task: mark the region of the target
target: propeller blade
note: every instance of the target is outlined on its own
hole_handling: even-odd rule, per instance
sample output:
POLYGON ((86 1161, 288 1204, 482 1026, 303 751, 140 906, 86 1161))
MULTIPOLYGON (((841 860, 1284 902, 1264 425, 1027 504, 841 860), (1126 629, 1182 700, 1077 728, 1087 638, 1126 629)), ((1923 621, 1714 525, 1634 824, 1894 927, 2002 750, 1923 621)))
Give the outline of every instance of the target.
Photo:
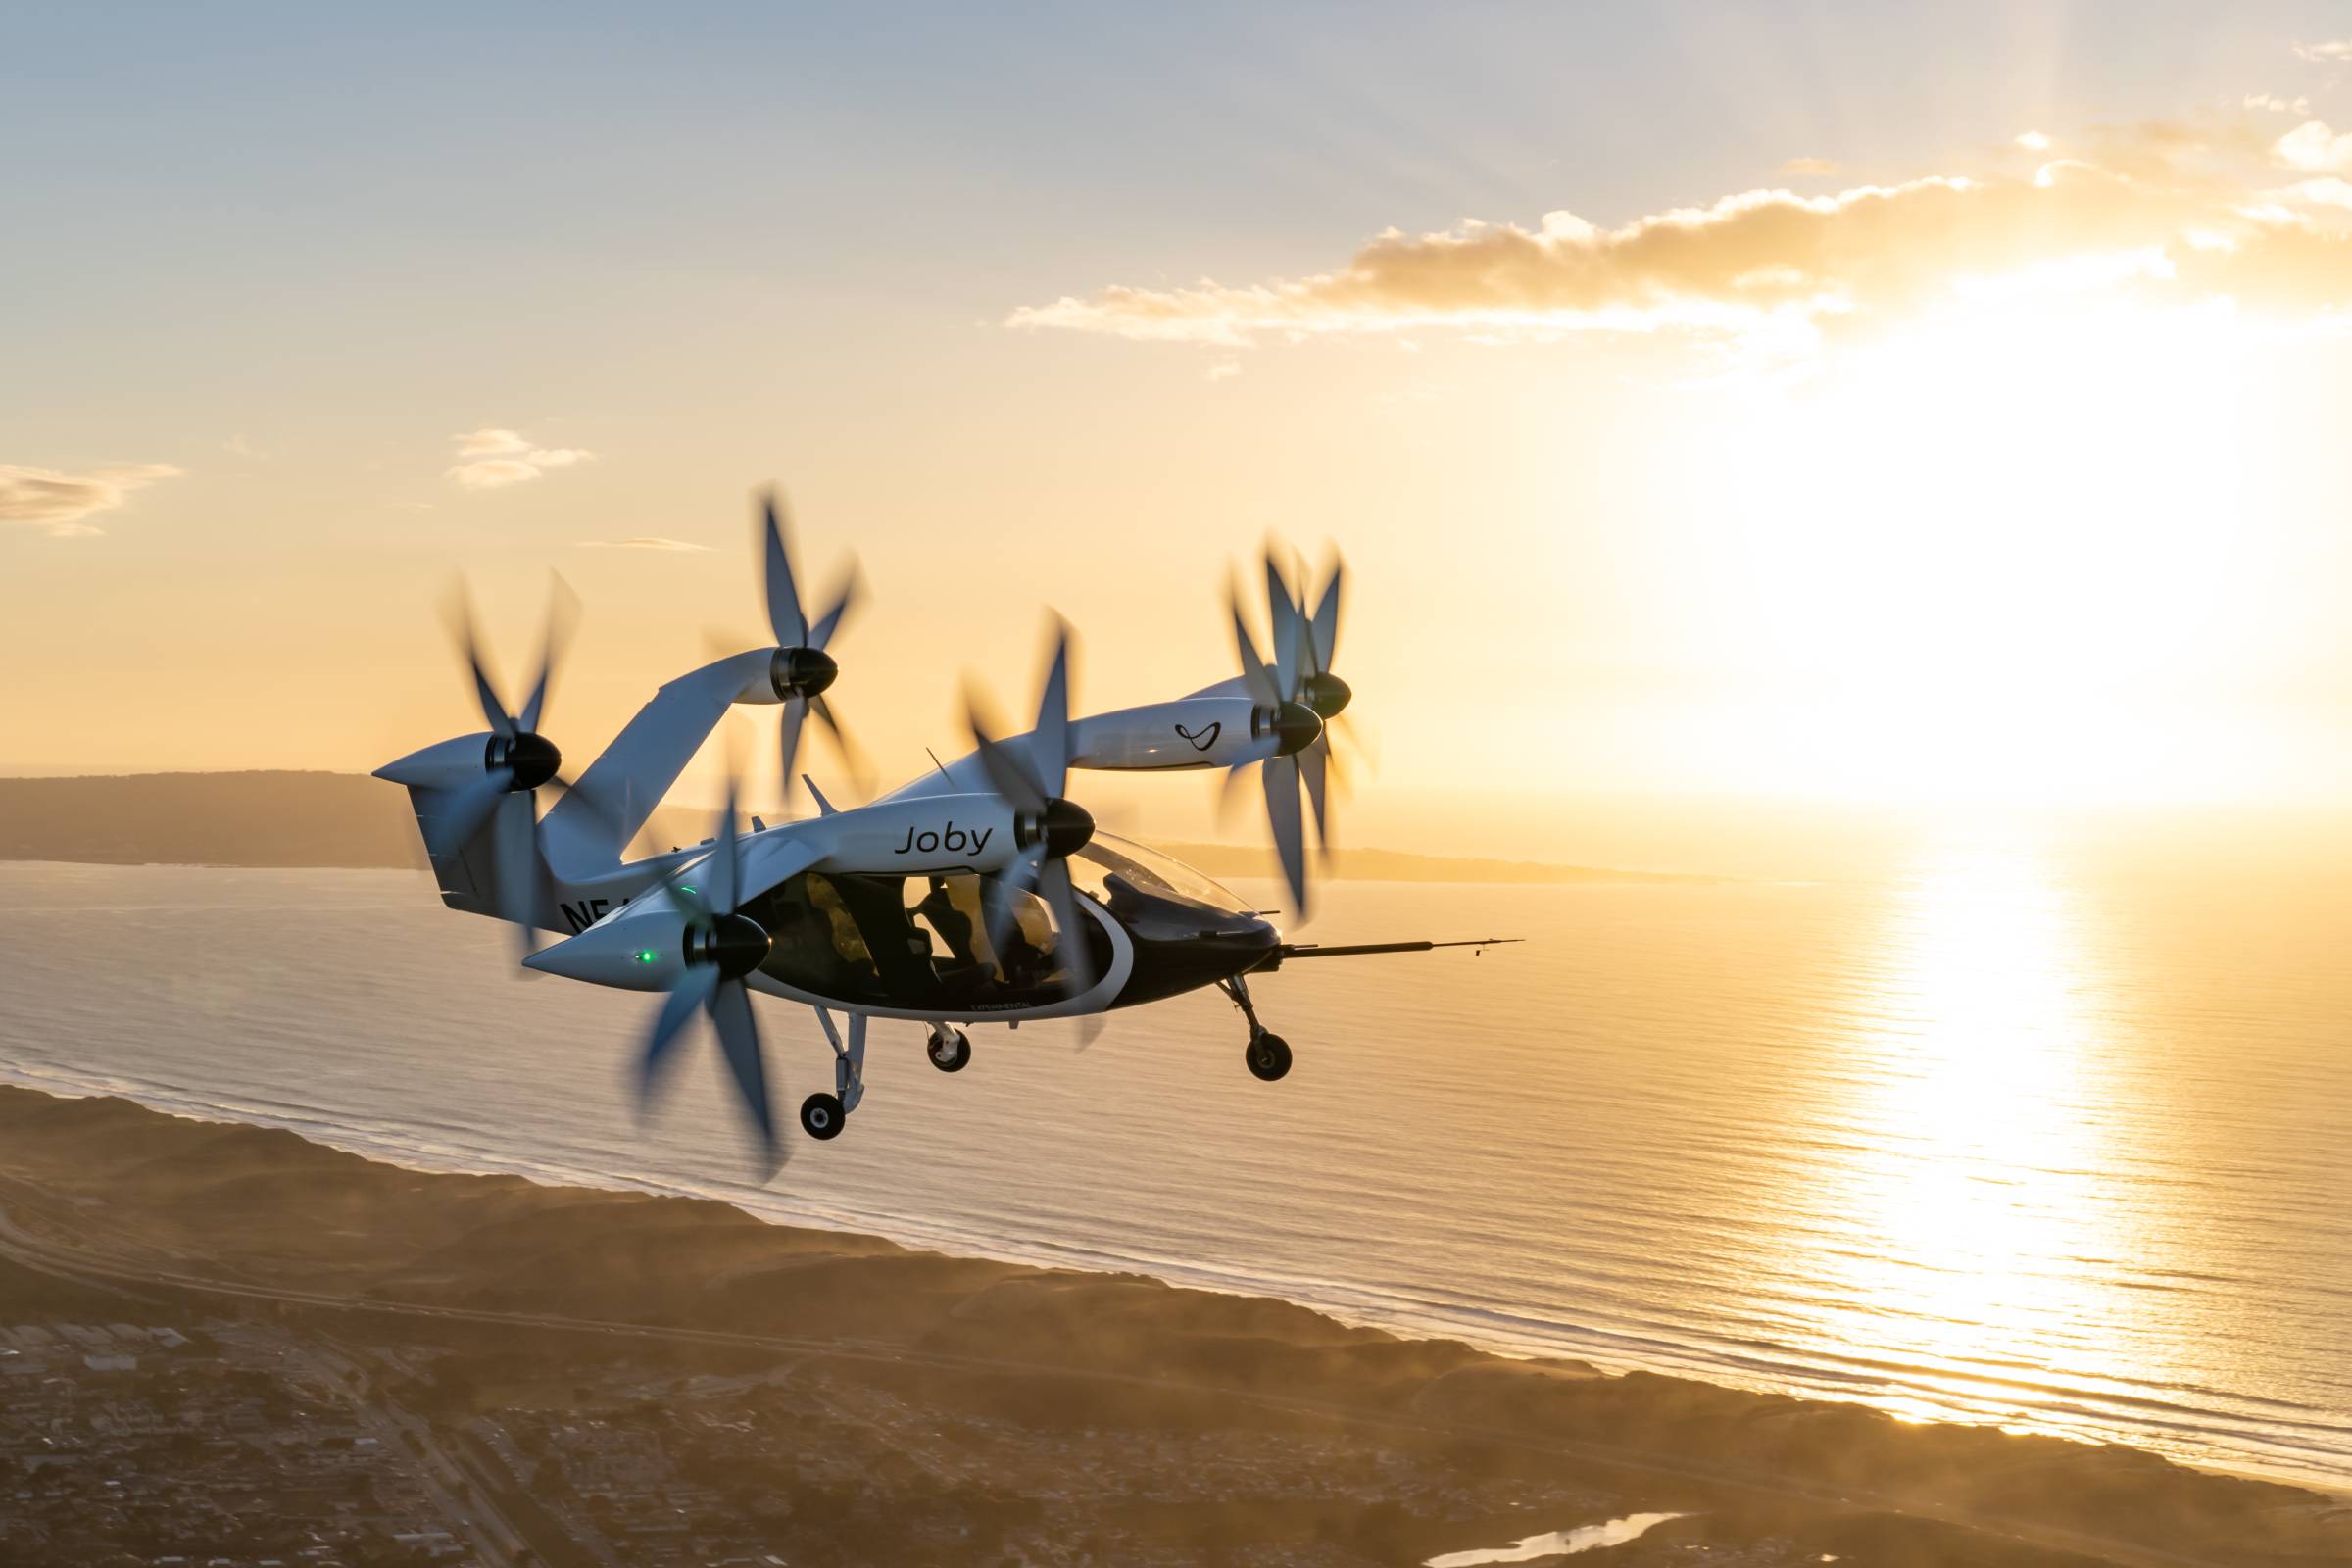
POLYGON ((554 673, 567 644, 579 606, 578 599, 560 574, 552 574, 551 599, 539 673, 517 718, 520 731, 535 733, 538 729, 554 673))
POLYGON ((732 913, 736 910, 739 882, 738 845, 738 801, 736 780, 730 772, 726 797, 714 846, 705 872, 706 890, 710 909, 722 913, 732 913))
POLYGON ((536 803, 529 793, 505 795, 495 811, 493 845, 495 905, 497 917, 514 927, 519 947, 518 962, 536 951, 535 922, 540 867, 538 853, 536 803))
POLYGON ((511 737, 516 732, 514 722, 498 696, 482 661, 469 591, 462 577, 458 579, 441 606, 444 619, 455 647, 468 670, 479 707, 488 725, 498 735, 511 737))
POLYGON ((594 797, 582 789, 576 780, 560 773, 550 779, 548 784, 541 787, 555 789, 560 801, 577 801, 576 808, 589 816, 615 841, 625 838, 615 820, 594 797))
POLYGON ((1282 700, 1297 699, 1306 674, 1304 652, 1306 625, 1296 595, 1270 544, 1263 557, 1271 619, 1273 653, 1282 700))
POLYGON ((976 707, 970 710, 969 718, 979 757, 994 790, 1017 810, 1032 813, 1042 813, 1048 801, 1040 785, 1020 759, 1008 748, 988 735, 976 707))
POLYGON ((1348 803, 1353 799, 1354 793, 1351 765, 1344 753, 1335 746, 1330 750, 1325 761, 1328 777, 1328 789, 1335 804, 1348 803))
POLYGON ((1041 793, 1050 800, 1063 796, 1066 787, 1068 767, 1069 667, 1072 632, 1058 617, 1054 652, 1041 695, 1032 748, 1033 760, 1041 793))
POLYGON ((853 564, 833 604, 817 621, 809 634, 808 646, 820 651, 827 646, 847 613, 862 594, 862 586, 857 568, 853 564))
POLYGON ((872 790, 872 769, 870 760, 846 730, 826 698, 820 695, 810 701, 811 710, 831 735, 860 795, 870 795, 872 790))
POLYGON ((1243 762, 1227 768, 1219 785, 1216 806, 1216 812, 1221 823, 1229 823, 1252 773, 1261 764, 1254 762, 1243 762))
POLYGON ((1040 842, 1031 846, 1005 869, 983 882, 987 929, 993 951, 1002 957, 1007 938, 1017 920, 1017 911, 1022 896, 1036 887, 1045 858, 1045 846, 1040 842))
POLYGON ((639 1060, 638 1085, 640 1116, 650 1111, 662 1072, 671 1058, 670 1054, 688 1020, 710 1000, 721 980, 716 967, 701 964, 688 969, 664 1001, 648 1035, 639 1060))
POLYGON ((690 858, 683 859, 668 870, 657 886, 657 890, 667 894, 689 920, 709 915, 712 907, 708 899, 708 875, 694 870, 699 862, 690 858), (692 872, 704 886, 699 887, 684 880, 692 872))
POLYGON ((719 985, 708 1004, 728 1068, 740 1098, 760 1133, 770 1177, 788 1156, 777 1137, 772 1104, 758 1029, 745 986, 738 980, 719 985))
POLYGON ((1240 592, 1237 584, 1229 589, 1230 609, 1242 671, 1253 699, 1262 704, 1280 704, 1284 695, 1278 682, 1260 655, 1249 630, 1242 609, 1240 592))
POLYGON ((1065 859, 1053 859, 1044 864, 1037 888, 1050 906, 1059 937, 1058 948, 1065 975, 1064 992, 1073 997, 1084 993, 1095 984, 1090 921, 1081 910, 1065 859))
POLYGON ((785 795, 789 799, 791 783, 795 776, 795 761, 805 719, 810 706, 809 701, 796 693, 784 700, 780 733, 780 757, 785 795))
POLYGON ((1326 794, 1327 787, 1326 770, 1329 756, 1328 737, 1319 734, 1315 741, 1298 755, 1297 759, 1315 825, 1317 843, 1327 846, 1328 841, 1326 794))
POLYGON ((1274 758, 1263 764, 1262 783, 1270 828, 1298 917, 1304 920, 1309 910, 1303 825, 1299 796, 1299 768, 1296 758, 1274 758))
POLYGON ((772 490, 762 497, 764 534, 765 598, 770 626, 779 647, 808 646, 808 625, 799 598, 786 544, 778 502, 772 490))
POLYGON ((1328 672, 1334 665, 1345 569, 1344 561, 1335 553, 1322 596, 1313 612, 1311 620, 1311 641, 1312 670, 1317 673, 1328 672))
POLYGON ((437 858, 457 855, 482 829, 507 795, 514 776, 511 768, 488 769, 482 776, 453 790, 434 814, 422 824, 429 854, 437 858))
POLYGON ((1336 727, 1340 738, 1348 742, 1350 749, 1358 755, 1369 771, 1378 773, 1380 760, 1380 752, 1374 736, 1368 727, 1358 722, 1353 712, 1343 712, 1332 722, 1336 727))

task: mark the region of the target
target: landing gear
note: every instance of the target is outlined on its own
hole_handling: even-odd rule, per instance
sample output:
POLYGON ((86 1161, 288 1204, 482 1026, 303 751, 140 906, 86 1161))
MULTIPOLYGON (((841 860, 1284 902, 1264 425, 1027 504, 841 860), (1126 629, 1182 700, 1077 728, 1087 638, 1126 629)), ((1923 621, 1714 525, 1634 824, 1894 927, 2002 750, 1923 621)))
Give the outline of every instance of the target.
POLYGON ((841 1100, 834 1095, 820 1092, 809 1096, 803 1102, 800 1110, 801 1125, 808 1135, 818 1140, 829 1140, 838 1136, 846 1124, 847 1112, 841 1100))
POLYGON ((1279 1080, 1287 1074, 1292 1064, 1292 1050, 1283 1038, 1270 1032, 1261 1030, 1250 1039, 1246 1052, 1246 1059, 1250 1072, 1261 1081, 1271 1082, 1279 1080))
POLYGON ((868 1017, 861 1013, 850 1013, 847 1043, 827 1009, 815 1008, 820 1025, 835 1054, 835 1092, 812 1094, 802 1102, 799 1119, 806 1134, 821 1142, 837 1137, 846 1125, 847 1116, 862 1099, 862 1081, 868 1017))
POLYGON ((931 1025, 927 1048, 927 1055, 932 1065, 943 1072, 954 1073, 961 1070, 971 1059, 971 1044, 967 1034, 962 1030, 936 1023, 931 1025))
POLYGON ((1286 1076, 1292 1065, 1292 1050, 1283 1038, 1265 1029, 1256 1015, 1245 977, 1237 975, 1217 983, 1247 1019, 1250 1030, 1245 1059, 1250 1072, 1261 1081, 1274 1082, 1286 1076))

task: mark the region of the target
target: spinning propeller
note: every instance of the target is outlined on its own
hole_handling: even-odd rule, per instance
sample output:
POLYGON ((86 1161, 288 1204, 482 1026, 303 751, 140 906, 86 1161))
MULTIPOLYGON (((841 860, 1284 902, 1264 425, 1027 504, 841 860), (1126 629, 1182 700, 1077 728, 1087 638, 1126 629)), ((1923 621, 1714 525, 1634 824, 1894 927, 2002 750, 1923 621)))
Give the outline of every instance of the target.
POLYGON ((1025 743, 993 739, 975 702, 970 706, 969 722, 990 786, 1014 813, 1014 844, 1021 856, 997 876, 989 923, 991 942, 1001 954, 1012 927, 1019 895, 1034 889, 1048 902, 1059 932, 1065 994, 1076 997, 1095 985, 1090 919, 1081 909, 1065 859, 1090 842, 1097 825, 1091 813, 1064 796, 1072 752, 1069 707, 1070 630, 1057 618, 1053 636, 1053 654, 1040 699, 1035 727, 1025 743))
POLYGON ((700 862, 672 873, 662 887, 686 917, 679 948, 681 972, 654 1020, 641 1054, 638 1084, 641 1111, 650 1110, 661 1076, 698 1007, 711 1020, 734 1086, 761 1140, 769 1178, 788 1158, 786 1147, 777 1137, 763 1054, 744 980, 768 955, 771 938, 759 923, 738 910, 743 869, 738 836, 736 784, 731 777, 723 815, 712 852, 700 862), (700 888, 681 879, 691 875, 700 880, 700 888))
POLYGON ((772 492, 762 497, 765 609, 776 643, 770 665, 770 681, 783 706, 780 752, 784 788, 788 794, 797 775, 794 764, 804 721, 812 714, 831 734, 855 772, 863 770, 857 751, 824 695, 838 677, 839 666, 825 650, 858 596, 858 581, 854 563, 830 608, 812 623, 802 605, 778 503, 772 492))
POLYGON ((1246 766, 1258 766, 1268 819, 1285 878, 1300 918, 1308 914, 1309 895, 1302 789, 1312 812, 1317 843, 1328 850, 1328 798, 1334 781, 1344 781, 1330 741, 1333 724, 1352 699, 1351 688, 1332 670, 1339 629, 1345 569, 1336 554, 1312 612, 1307 609, 1302 566, 1296 590, 1270 546, 1263 557, 1273 639, 1271 663, 1260 655, 1245 619, 1238 583, 1230 592, 1229 603, 1243 674, 1251 696, 1274 710, 1273 730, 1280 740, 1277 755, 1261 763, 1244 764, 1228 773, 1229 790, 1246 766))
POLYGON ((469 670, 480 709, 490 728, 480 778, 456 787, 431 817, 420 820, 429 853, 436 858, 455 857, 488 824, 493 832, 491 849, 497 916, 514 925, 525 958, 535 950, 534 928, 543 864, 535 790, 551 782, 568 791, 573 787, 561 776, 562 752, 538 731, 555 672, 578 611, 576 598, 559 575, 554 581, 539 673, 518 712, 510 712, 484 670, 469 599, 461 583, 448 612, 453 639, 469 670), (518 808, 506 808, 514 795, 525 798, 518 808))

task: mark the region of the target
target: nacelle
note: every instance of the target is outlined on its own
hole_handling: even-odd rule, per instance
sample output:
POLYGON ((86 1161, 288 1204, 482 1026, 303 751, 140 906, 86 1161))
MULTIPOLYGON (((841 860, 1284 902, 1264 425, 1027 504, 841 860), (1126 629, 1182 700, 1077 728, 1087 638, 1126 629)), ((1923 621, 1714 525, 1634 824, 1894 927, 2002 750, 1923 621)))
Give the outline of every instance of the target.
POLYGON ((373 776, 414 788, 444 789, 469 784, 483 776, 489 745, 500 737, 487 731, 450 739, 421 749, 374 770, 373 776))
POLYGON ((1242 697, 1218 696, 1190 698, 1113 711, 1073 721, 1072 766, 1102 770, 1162 770, 1234 766, 1291 753, 1310 743, 1319 726, 1301 724, 1314 716, 1298 704, 1279 709, 1242 697), (1299 715, 1290 714, 1289 708, 1299 708, 1299 715))

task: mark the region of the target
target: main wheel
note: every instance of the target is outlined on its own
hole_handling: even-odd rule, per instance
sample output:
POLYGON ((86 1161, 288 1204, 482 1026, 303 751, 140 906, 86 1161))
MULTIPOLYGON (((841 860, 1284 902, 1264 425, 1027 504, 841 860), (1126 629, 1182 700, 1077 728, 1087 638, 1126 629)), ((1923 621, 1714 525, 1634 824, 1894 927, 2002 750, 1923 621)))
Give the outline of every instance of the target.
POLYGON ((829 1140, 839 1135, 846 1123, 846 1112, 841 1101, 834 1094, 820 1092, 809 1096, 804 1101, 800 1109, 801 1124, 809 1137, 819 1140, 829 1140))
POLYGON ((1251 1039, 1247 1049, 1246 1059, 1251 1073, 1262 1081, 1277 1081, 1287 1074, 1292 1064, 1292 1050, 1283 1038, 1270 1032, 1261 1032, 1251 1039))
POLYGON ((961 1070, 971 1059, 972 1048, 967 1034, 960 1030, 952 1030, 941 1036, 934 1036, 929 1045, 927 1054, 932 1064, 941 1071, 952 1073, 961 1070))

